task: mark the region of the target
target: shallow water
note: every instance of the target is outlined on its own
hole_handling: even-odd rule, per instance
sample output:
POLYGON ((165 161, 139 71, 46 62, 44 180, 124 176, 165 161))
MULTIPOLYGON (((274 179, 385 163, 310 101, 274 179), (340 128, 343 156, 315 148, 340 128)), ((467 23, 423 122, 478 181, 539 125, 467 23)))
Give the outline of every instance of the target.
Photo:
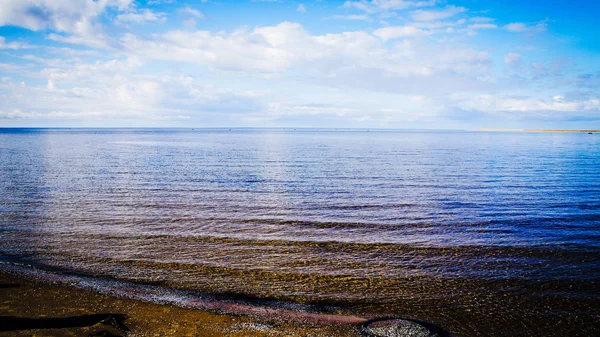
POLYGON ((593 335, 599 332, 600 228, 600 139, 598 135, 553 133, 503 133, 408 131, 233 129, 172 130, 160 129, 0 129, 0 259, 46 269, 226 295, 273 299, 301 303, 333 305, 346 314, 400 316, 431 322, 462 336, 593 335))

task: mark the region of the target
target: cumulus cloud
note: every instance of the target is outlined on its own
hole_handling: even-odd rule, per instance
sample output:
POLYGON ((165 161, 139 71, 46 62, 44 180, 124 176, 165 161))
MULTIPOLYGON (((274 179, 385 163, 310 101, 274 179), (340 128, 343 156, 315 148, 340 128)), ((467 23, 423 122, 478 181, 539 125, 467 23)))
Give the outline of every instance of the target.
POLYGON ((98 47, 107 45, 106 38, 98 22, 98 17, 109 8, 113 8, 119 11, 125 11, 131 8, 133 0, 107 0, 101 1, 79 0, 74 1, 68 0, 38 0, 34 1, 12 0, 3 0, 0 12, 0 25, 13 25, 36 31, 45 30, 51 30, 65 35, 50 35, 56 40, 72 43, 82 43, 98 47))
MULTIPOLYGON (((0 25, 14 25, 35 31, 52 46, 30 45, 22 39, 0 37, 0 47, 9 57, 0 64, 0 119, 146 120, 176 121, 193 119, 200 116, 227 126, 238 120, 251 125, 302 120, 320 122, 381 124, 451 120, 453 111, 469 111, 469 115, 524 116, 548 116, 592 118, 600 114, 600 103, 596 89, 600 77, 594 68, 577 75, 571 60, 539 61, 530 47, 527 53, 528 65, 521 62, 520 47, 471 40, 469 36, 500 28, 507 32, 530 34, 547 30, 545 21, 529 23, 504 21, 489 17, 469 17, 467 8, 448 5, 441 1, 397 0, 350 0, 326 14, 326 18, 349 20, 344 22, 330 20, 325 23, 339 25, 330 30, 324 25, 315 33, 296 22, 196 31, 196 20, 205 19, 204 13, 186 5, 165 6, 145 8, 150 2, 127 0, 1 0, 0 25), (170 25, 146 27, 140 24, 165 22, 168 15, 181 19, 181 31, 170 25), (66 48, 52 41, 84 45, 92 48, 66 48), (376 18, 379 23, 366 25, 352 20, 373 22, 376 18), (518 86, 521 96, 508 94, 518 86), (155 12, 156 7, 169 13, 155 12)), ((315 13, 298 2, 289 9, 304 13, 303 21, 315 13)), ((156 0, 153 4, 183 2, 156 0)), ((210 28, 219 24, 219 20, 211 20, 210 28)))
POLYGON ((132 119, 142 122, 149 120, 178 120, 204 112, 227 111, 229 102, 233 102, 229 110, 236 112, 255 106, 254 99, 242 91, 218 88, 200 83, 191 77, 183 75, 175 76, 146 75, 142 71, 144 64, 140 59, 134 58, 108 60, 104 62, 65 64, 42 69, 38 76, 46 79, 46 86, 31 86, 24 83, 14 83, 9 80, 0 83, 0 118, 23 119, 76 119, 81 120, 132 119))
POLYGON ((145 40, 130 34, 124 36, 121 43, 132 53, 149 56, 160 59, 193 62, 207 65, 224 70, 235 70, 254 71, 270 73, 282 71, 296 65, 327 58, 337 54, 348 56, 344 63, 352 63, 352 61, 381 47, 380 42, 376 38, 365 32, 349 32, 338 34, 329 34, 318 36, 312 36, 298 23, 284 22, 275 26, 258 27, 251 30, 241 29, 229 33, 221 32, 214 34, 208 31, 187 32, 183 31, 173 31, 154 36, 152 40, 145 40))
POLYGON ((414 27, 388 27, 377 30, 370 34, 364 31, 356 31, 333 34, 312 35, 297 23, 285 22, 274 26, 265 26, 252 29, 241 29, 229 33, 225 32, 212 33, 208 31, 172 31, 146 39, 130 34, 123 36, 122 43, 129 53, 144 58, 187 62, 201 64, 216 70, 260 74, 282 75, 294 69, 302 69, 305 74, 315 73, 319 77, 335 76, 337 72, 380 70, 391 76, 429 76, 437 72, 451 72, 462 75, 476 76, 489 70, 489 57, 487 53, 466 48, 436 47, 421 46, 416 55, 410 50, 411 46, 396 45, 394 49, 388 49, 384 42, 388 40, 419 36, 428 33, 414 27))
POLYGON ((0 110, 5 112, 5 118, 133 119, 145 120, 163 118, 175 120, 175 116, 196 116, 200 114, 228 111, 232 114, 243 114, 244 121, 255 123, 307 116, 330 118, 346 118, 350 121, 411 121, 432 116, 417 107, 431 107, 426 96, 433 92, 430 82, 455 84, 440 86, 452 90, 460 86, 456 80, 471 78, 474 87, 478 77, 489 71, 489 55, 485 52, 448 45, 442 48, 425 41, 412 43, 404 38, 422 34, 420 29, 415 30, 396 27, 372 32, 356 31, 317 35, 311 34, 298 23, 284 22, 278 25, 239 29, 230 32, 188 31, 176 30, 144 37, 128 33, 121 38, 122 52, 129 57, 84 63, 77 59, 79 54, 73 53, 74 60, 61 62, 35 58, 44 68, 30 75, 45 83, 41 87, 12 84, 0 89, 0 110), (271 98, 256 95, 255 84, 251 84, 252 91, 221 89, 201 84, 187 76, 157 75, 143 75, 154 60, 177 61, 179 69, 196 64, 226 76, 240 74, 249 79, 266 76, 274 85, 269 88, 285 87, 286 74, 301 73, 303 95, 292 101, 281 101, 280 97, 290 97, 291 92, 277 92, 270 94, 271 98), (336 90, 321 97, 324 88, 343 88, 358 90, 351 101, 350 94, 335 95, 336 90), (371 90, 389 92, 385 99, 368 94, 371 90), (310 94, 310 102, 306 102, 308 88, 320 88, 310 94), (404 109, 393 109, 398 102, 403 102, 404 109), (25 100, 26 95, 36 100, 25 100))

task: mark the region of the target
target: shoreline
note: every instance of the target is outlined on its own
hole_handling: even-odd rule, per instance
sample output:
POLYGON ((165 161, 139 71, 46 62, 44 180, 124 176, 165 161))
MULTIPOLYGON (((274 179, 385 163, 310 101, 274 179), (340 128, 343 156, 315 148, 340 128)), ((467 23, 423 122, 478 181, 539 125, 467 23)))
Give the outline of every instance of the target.
POLYGON ((354 318, 346 322, 340 321, 312 321, 304 317, 291 317, 279 316, 274 312, 267 312, 252 314, 221 313, 216 310, 206 310, 180 307, 172 304, 157 303, 105 294, 96 291, 58 282, 49 282, 6 270, 0 269, 0 336, 207 336, 328 336, 335 337, 360 336, 356 327, 361 322, 354 318))
POLYGON ((506 129, 486 128, 482 128, 475 131, 488 132, 513 132, 534 133, 600 133, 600 129, 506 129))

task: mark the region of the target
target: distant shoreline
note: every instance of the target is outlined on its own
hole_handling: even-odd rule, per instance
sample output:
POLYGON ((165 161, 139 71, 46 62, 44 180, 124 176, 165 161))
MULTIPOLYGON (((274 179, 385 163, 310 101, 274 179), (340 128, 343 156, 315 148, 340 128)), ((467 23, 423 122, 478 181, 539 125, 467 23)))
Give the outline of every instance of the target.
POLYGON ((476 131, 497 132, 531 132, 554 133, 590 133, 588 132, 596 133, 600 133, 600 129, 592 130, 587 130, 581 129, 577 130, 563 129, 491 129, 485 128, 483 129, 479 129, 476 131))

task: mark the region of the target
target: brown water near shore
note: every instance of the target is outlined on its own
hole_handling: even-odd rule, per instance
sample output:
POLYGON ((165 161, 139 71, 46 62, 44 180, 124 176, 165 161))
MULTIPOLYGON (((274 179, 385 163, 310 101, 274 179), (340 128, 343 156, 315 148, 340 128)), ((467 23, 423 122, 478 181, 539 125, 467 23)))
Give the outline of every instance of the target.
MULTIPOLYGON (((273 300, 322 308, 338 317, 363 317, 398 316, 429 322, 460 336, 593 336, 599 332, 600 311, 593 295, 598 286, 591 274, 586 278, 574 278, 562 272, 564 266, 586 265, 596 260, 597 252, 556 250, 542 247, 421 247, 393 244, 366 244, 331 242, 300 242, 239 240, 223 238, 202 238, 159 236, 122 237, 85 235, 81 234, 76 242, 63 238, 53 243, 49 237, 41 238, 32 254, 49 256, 52 247, 61 247, 61 254, 54 254, 46 263, 69 274, 79 274, 87 262, 94 261, 93 277, 159 286, 165 289, 191 291, 220 295, 234 300, 230 303, 189 303, 204 309, 219 309, 242 314, 264 314, 297 320, 302 319, 315 323, 332 322, 343 323, 342 319, 330 319, 325 316, 279 310, 268 310, 236 304, 235 299, 248 298, 259 302, 273 300), (94 247, 93 251, 110 251, 113 256, 132 256, 126 259, 119 259, 70 253, 70 245, 94 247), (470 264, 477 268, 478 275, 489 273, 497 278, 467 277, 465 273, 454 275, 452 268, 464 268, 470 264), (151 252, 158 255, 153 259, 132 258, 136 247, 144 247, 150 244, 156 248, 151 252), (227 266, 184 261, 191 255, 227 261, 227 266), (526 280, 515 277, 517 270, 526 275, 543 272, 550 278, 526 280), (180 256, 180 263, 162 261, 168 256, 180 256), (250 262, 264 268, 244 269, 244 264, 250 262), (313 273, 301 272, 306 266, 313 266, 313 273), (508 265, 513 275, 501 273, 508 265), (359 253, 366 257, 362 260, 355 258, 359 253), (276 258, 286 253, 286 261, 276 258), (322 272, 314 272, 317 266, 322 272), (429 273, 418 273, 424 269, 429 273)), ((354 319, 345 323, 356 324, 361 320, 354 319)), ((124 287, 121 293, 127 294, 128 288, 124 287)))
POLYGON ((359 335, 352 323, 318 324, 310 322, 296 322, 275 317, 269 318, 264 317, 218 314, 206 311, 158 304, 104 295, 88 290, 41 282, 0 271, 0 336, 123 336, 315 336, 347 337, 359 335))
MULTIPOLYGON (((323 327, 332 328, 343 336, 354 334, 358 325, 370 318, 392 316, 414 319, 434 324, 457 336, 598 336, 600 317, 598 307, 587 298, 579 298, 561 293, 561 289, 569 289, 575 292, 593 293, 596 288, 595 282, 573 281, 555 281, 524 283, 518 280, 504 280, 482 283, 478 280, 440 278, 436 280, 411 277, 393 280, 382 280, 331 278, 322 277, 317 280, 305 280, 301 282, 317 282, 324 295, 317 300, 309 298, 289 296, 273 301, 270 296, 281 281, 273 275, 250 275, 244 285, 258 296, 250 298, 234 292, 215 296, 186 290, 182 285, 172 282, 161 282, 155 286, 115 280, 114 278, 98 279, 59 273, 49 273, 33 269, 4 265, 7 270, 15 269, 18 276, 11 276, 19 285, 23 282, 40 287, 42 294, 54 289, 79 293, 83 291, 72 287, 89 289, 105 295, 92 295, 119 301, 137 303, 144 308, 150 302, 162 307, 181 307, 208 314, 206 311, 224 313, 226 317, 252 317, 251 322, 260 322, 259 328, 270 331, 275 325, 263 322, 287 322, 290 326, 323 327), (345 288, 357 294, 363 293, 364 298, 341 299, 334 290, 345 288), (504 310, 507 305, 522 309, 508 314, 504 310), (383 295, 393 291, 402 296, 389 298, 383 295), (556 318, 550 321, 537 318, 551 315, 556 318), (375 296, 380 300, 376 303, 370 302, 367 298, 375 296), (531 296, 540 292, 545 296, 531 296)), ((203 270, 194 287, 207 286, 230 274, 228 270, 203 270), (212 283, 208 281, 211 273, 214 277, 212 283)), ((25 297, 22 303, 8 302, 4 309, 12 310, 13 306, 28 308, 30 299, 25 297)), ((48 302, 43 306, 49 307, 66 305, 64 303, 48 302)), ((254 329, 252 324, 245 322, 242 326, 254 329)), ((283 335, 296 336, 295 332, 287 332, 283 335)), ((147 315, 157 314, 153 311, 147 315)), ((122 311, 112 311, 128 314, 122 311)), ((177 320, 176 314, 172 319, 177 320)))

